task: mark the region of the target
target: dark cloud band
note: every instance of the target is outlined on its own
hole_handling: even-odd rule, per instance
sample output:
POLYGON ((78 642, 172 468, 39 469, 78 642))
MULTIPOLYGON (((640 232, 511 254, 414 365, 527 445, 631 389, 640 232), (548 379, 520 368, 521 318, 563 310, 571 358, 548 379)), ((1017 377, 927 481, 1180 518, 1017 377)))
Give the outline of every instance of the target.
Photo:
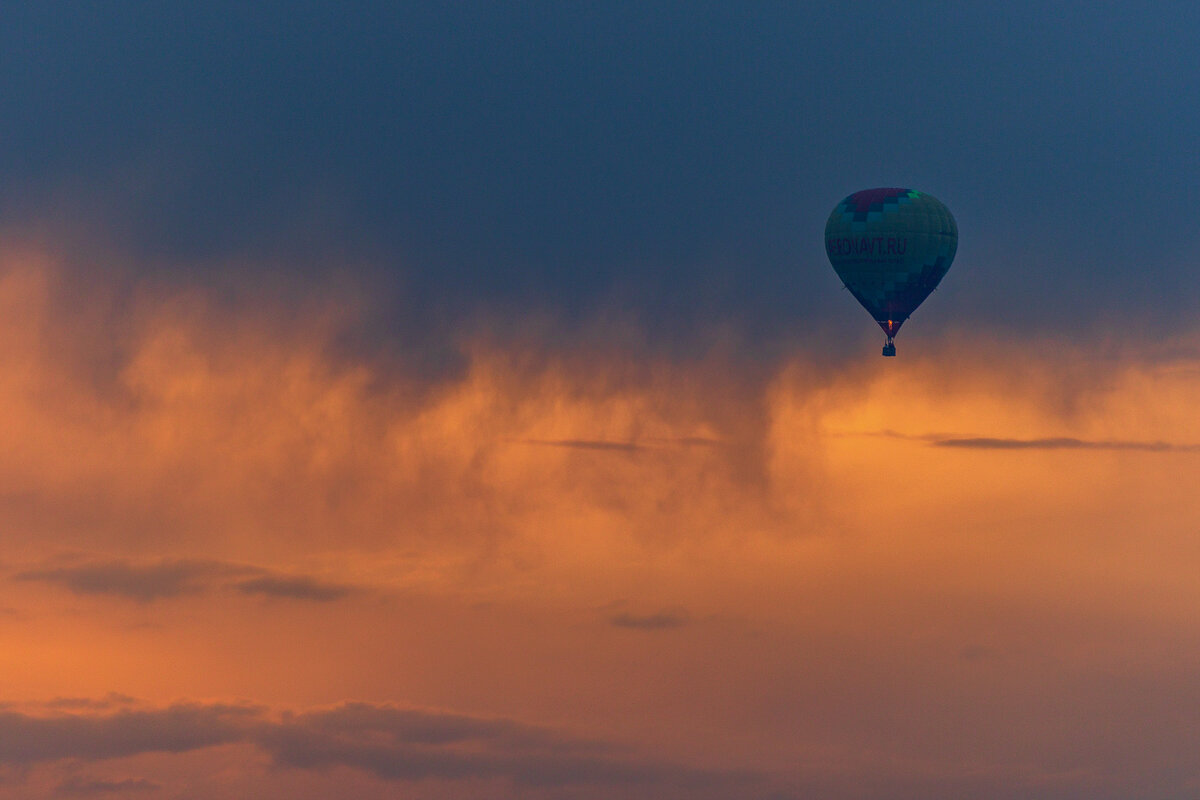
POLYGON ((304 601, 329 602, 341 599, 355 591, 356 587, 320 580, 312 576, 277 573, 258 566, 211 560, 166 559, 143 563, 122 560, 116 560, 20 571, 12 576, 14 580, 42 582, 60 586, 78 595, 108 595, 144 603, 198 593, 219 587, 230 586, 242 594, 304 601))
MULTIPOLYGON (((184 753, 232 743, 249 744, 266 753, 276 767, 310 770, 350 767, 387 781, 500 779, 525 787, 597 786, 611 788, 662 785, 680 787, 753 787, 759 780, 747 773, 692 768, 663 760, 640 757, 620 747, 509 719, 480 717, 368 703, 349 703, 336 707, 299 713, 273 714, 263 707, 190 704, 98 714, 73 713, 44 716, 9 711, 0 714, 0 765, 20 767, 67 760, 86 763, 153 753, 184 753)), ((66 794, 84 795, 154 787, 144 778, 121 781, 71 779, 60 786, 66 794)))

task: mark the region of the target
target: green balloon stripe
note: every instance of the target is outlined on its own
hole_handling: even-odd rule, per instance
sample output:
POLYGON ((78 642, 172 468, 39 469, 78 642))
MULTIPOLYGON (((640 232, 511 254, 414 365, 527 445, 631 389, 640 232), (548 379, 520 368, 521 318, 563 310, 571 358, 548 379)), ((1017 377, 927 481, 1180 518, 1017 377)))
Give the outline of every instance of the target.
POLYGON ((946 206, 930 195, 912 190, 898 189, 873 189, 850 195, 835 208, 826 225, 826 250, 833 267, 851 293, 877 321, 903 322, 936 287, 949 269, 957 249, 957 224, 946 206))

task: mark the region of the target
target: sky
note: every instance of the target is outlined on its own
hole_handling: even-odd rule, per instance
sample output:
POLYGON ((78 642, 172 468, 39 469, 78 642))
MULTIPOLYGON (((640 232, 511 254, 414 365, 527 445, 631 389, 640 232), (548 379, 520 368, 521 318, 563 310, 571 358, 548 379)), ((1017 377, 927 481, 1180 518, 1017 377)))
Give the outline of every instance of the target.
POLYGON ((0 13, 0 599, 0 798, 631 798, 899 800, 906 798, 1182 798, 1200 793, 1199 429, 1195 189, 1200 170, 1200 7, 1187 3, 853 3, 213 3, 9 3, 0 13), (843 196, 877 185, 929 191, 955 213, 960 239, 954 267, 881 359, 881 332, 841 286, 823 252, 824 221, 843 196))

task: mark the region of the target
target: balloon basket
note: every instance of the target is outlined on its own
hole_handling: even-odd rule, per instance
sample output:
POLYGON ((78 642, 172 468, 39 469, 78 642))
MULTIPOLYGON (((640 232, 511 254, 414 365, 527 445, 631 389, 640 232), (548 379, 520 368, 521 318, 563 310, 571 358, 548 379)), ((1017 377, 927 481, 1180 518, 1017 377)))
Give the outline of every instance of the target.
POLYGON ((886 357, 896 357, 896 348, 894 343, 889 342, 883 346, 882 355, 886 357))

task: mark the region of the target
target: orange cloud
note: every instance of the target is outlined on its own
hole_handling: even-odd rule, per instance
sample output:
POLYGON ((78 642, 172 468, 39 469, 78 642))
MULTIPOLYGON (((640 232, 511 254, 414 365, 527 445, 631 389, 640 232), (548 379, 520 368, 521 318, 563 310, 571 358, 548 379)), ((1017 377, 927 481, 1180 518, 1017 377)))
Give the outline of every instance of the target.
MULTIPOLYGON (((762 380, 720 353, 690 362, 649 359, 633 348, 556 350, 462 333, 463 373, 434 381, 345 355, 333 342, 365 311, 356 297, 291 296, 246 307, 193 287, 112 288, 118 283, 26 251, 0 258, 0 523, 3 527, 0 680, 12 702, 133 695, 158 704, 239 699, 270 708, 336 707, 347 702, 445 709, 626 743, 676 768, 762 776, 776 796, 1029 796, 1093 796, 1100 786, 1135 795, 1152 785, 1185 794, 1194 780, 1181 712, 1193 699, 1197 540, 1194 492, 1200 430, 1192 405, 1200 380, 1194 360, 1126 355, 1101 365, 1057 344, 993 343, 989 360, 952 344, 830 371, 798 357, 762 380), (93 304, 79 299, 82 280, 97 284, 93 304)), ((569 797, 605 794, 594 763, 547 755, 534 766, 452 776, 462 756, 404 751, 399 772, 386 753, 321 761, 374 789, 432 774, 427 796, 502 795, 540 772, 569 797)), ((254 765, 283 754, 238 729, 235 737, 176 756, 140 752, 161 770, 61 773, 38 761, 27 779, 51 791, 170 791, 171 764, 221 763, 231 777, 225 795, 298 791, 295 777, 265 778, 254 765)))

